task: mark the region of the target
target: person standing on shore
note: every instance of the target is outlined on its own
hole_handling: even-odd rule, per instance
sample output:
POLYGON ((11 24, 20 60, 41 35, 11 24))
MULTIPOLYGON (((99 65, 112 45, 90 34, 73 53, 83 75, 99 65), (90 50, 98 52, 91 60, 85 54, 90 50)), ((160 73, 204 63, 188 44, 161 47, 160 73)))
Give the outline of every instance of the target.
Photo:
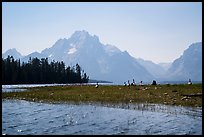
POLYGON ((133 78, 133 82, 132 85, 135 86, 136 84, 133 78))
POLYGON ((128 86, 130 86, 130 83, 128 79, 128 86))
POLYGON ((155 80, 153 80, 152 85, 157 85, 157 84, 155 80))
POLYGON ((143 86, 142 80, 140 83, 140 86, 143 86))
POLYGON ((189 79, 188 84, 188 85, 192 85, 191 79, 189 79))
POLYGON ((98 82, 97 82, 95 87, 98 88, 99 84, 98 86, 98 82))

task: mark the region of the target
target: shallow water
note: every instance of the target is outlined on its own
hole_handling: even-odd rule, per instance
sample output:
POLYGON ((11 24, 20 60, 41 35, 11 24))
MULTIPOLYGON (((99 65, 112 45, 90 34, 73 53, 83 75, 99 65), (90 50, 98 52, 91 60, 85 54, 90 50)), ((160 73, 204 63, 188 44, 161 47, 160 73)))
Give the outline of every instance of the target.
POLYGON ((13 92, 26 91, 26 89, 24 88, 31 87, 37 87, 50 86, 54 86, 67 85, 65 84, 17 84, 15 85, 2 85, 2 92, 13 92))
MULTIPOLYGON (((77 83, 75 84, 24 84, 8 85, 2 85, 2 92, 17 92, 26 91, 25 87, 26 88, 29 87, 38 87, 53 86, 57 86, 72 85, 94 85, 97 83, 87 83, 79 84, 81 83, 77 83)), ((110 83, 100 83, 100 85, 113 85, 110 83)))
POLYGON ((108 135, 119 134, 126 134, 147 135, 152 134, 156 135, 160 134, 171 135, 176 135, 180 134, 184 135, 188 134, 193 135, 202 135, 202 108, 192 108, 160 105, 146 105, 142 104, 134 105, 136 104, 128 105, 122 104, 114 106, 107 105, 107 107, 95 104, 82 104, 78 105, 70 104, 53 104, 30 102, 22 100, 2 100, 2 134, 10 135, 11 134, 17 135, 21 135, 50 134, 62 134, 60 135, 75 134, 73 135, 82 134, 97 135, 104 134, 108 135), (125 108, 129 105, 128 109, 125 108))

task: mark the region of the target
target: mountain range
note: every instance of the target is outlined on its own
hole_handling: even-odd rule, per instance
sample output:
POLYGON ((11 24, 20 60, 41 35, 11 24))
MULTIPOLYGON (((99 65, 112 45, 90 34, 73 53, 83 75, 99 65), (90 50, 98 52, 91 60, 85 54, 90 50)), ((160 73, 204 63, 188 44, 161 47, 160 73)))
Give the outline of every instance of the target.
POLYGON ((146 82, 150 82, 154 79, 159 80, 187 80, 190 78, 194 80, 202 81, 202 42, 195 43, 189 46, 189 48, 185 50, 182 56, 175 60, 171 63, 166 63, 156 64, 151 61, 144 60, 140 58, 135 58, 130 55, 127 51, 122 51, 116 47, 112 45, 107 44, 105 45, 100 42, 99 37, 95 35, 90 35, 87 31, 83 30, 81 31, 77 31, 72 34, 70 38, 59 39, 49 48, 44 49, 41 53, 37 52, 34 52, 29 55, 23 56, 15 49, 11 49, 2 54, 2 57, 5 58, 9 55, 13 55, 15 59, 21 58, 21 61, 27 62, 30 57, 34 57, 43 58, 47 57, 49 61, 53 60, 58 61, 63 61, 67 65, 74 66, 77 62, 91 79, 110 81, 120 84, 128 80, 132 81, 134 79, 136 83, 142 81, 146 82))

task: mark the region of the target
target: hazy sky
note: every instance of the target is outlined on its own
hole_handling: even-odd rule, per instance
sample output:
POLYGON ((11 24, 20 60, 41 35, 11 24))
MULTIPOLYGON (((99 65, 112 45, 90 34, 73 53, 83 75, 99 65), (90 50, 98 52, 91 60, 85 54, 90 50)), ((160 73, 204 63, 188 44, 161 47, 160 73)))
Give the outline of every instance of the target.
POLYGON ((43 49, 51 47, 59 38, 68 38, 77 30, 87 30, 91 35, 95 35, 99 36, 99 40, 104 44, 111 44, 123 51, 128 51, 133 56, 137 58, 142 58, 146 60, 151 60, 156 63, 165 62, 170 62, 179 57, 188 46, 193 43, 202 41, 202 2, 174 2, 176 3, 170 2, 127 2, 129 3, 121 2, 94 2, 75 3, 67 2, 63 3, 49 2, 51 3, 43 2, 38 3, 36 2, 2 2, 2 53, 11 48, 16 48, 21 54, 26 55, 36 51, 41 52, 43 49))

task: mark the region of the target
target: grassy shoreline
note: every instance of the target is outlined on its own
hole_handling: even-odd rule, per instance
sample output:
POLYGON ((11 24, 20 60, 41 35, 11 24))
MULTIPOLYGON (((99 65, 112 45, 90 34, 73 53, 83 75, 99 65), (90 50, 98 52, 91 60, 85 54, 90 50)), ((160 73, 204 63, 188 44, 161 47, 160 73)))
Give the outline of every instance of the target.
POLYGON ((114 85, 109 86, 101 85, 97 88, 92 85, 73 85, 46 87, 37 87, 27 88, 28 91, 18 92, 2 92, 2 99, 21 99, 30 101, 43 102, 55 103, 56 102, 62 102, 85 103, 111 103, 115 104, 120 103, 151 103, 155 104, 176 105, 196 107, 202 107, 202 84, 195 84, 191 85, 183 84, 177 85, 160 85, 152 86, 154 85, 134 86, 129 87, 125 86, 112 86, 114 85))

